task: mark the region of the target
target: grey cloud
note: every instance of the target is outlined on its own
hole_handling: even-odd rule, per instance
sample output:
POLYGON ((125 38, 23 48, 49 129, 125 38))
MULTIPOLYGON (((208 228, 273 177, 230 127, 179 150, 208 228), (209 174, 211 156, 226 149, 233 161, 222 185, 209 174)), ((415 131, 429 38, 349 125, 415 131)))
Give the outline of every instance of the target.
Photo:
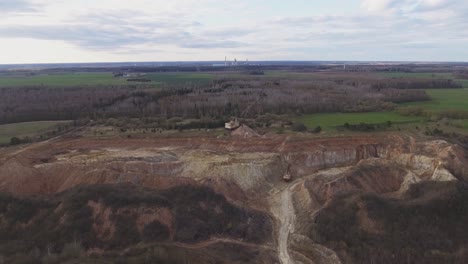
POLYGON ((220 38, 206 39, 184 30, 184 27, 178 25, 153 23, 150 25, 126 25, 118 26, 86 24, 58 25, 42 26, 0 26, 0 34, 2 37, 15 38, 29 38, 45 40, 60 40, 71 43, 82 48, 90 50, 116 50, 127 48, 128 46, 145 44, 158 45, 172 45, 184 48, 191 48, 195 49, 206 48, 231 48, 243 46, 241 42, 220 38))
POLYGON ((246 44, 241 42, 236 41, 224 40, 191 40, 187 42, 186 42, 181 45, 181 47, 188 48, 198 49, 213 48, 237 48, 241 47, 246 46, 246 44))
MULTIPOLYGON (((239 28, 230 28, 214 30, 206 30, 200 22, 187 20, 185 15, 181 13, 169 13, 155 17, 143 11, 131 10, 114 11, 91 11, 86 14, 74 16, 69 19, 65 20, 63 24, 38 26, 28 25, 6 25, 0 26, 0 36, 8 38, 31 38, 45 40, 61 40, 75 45, 85 49, 98 50, 127 48, 132 45, 147 44, 165 44, 187 48, 199 49, 204 48, 222 48, 243 46, 236 38, 247 35, 253 31, 239 28)), ((0 8, 4 10, 32 10, 33 6, 24 0, 0 0, 0 8)))
POLYGON ((443 0, 438 2, 432 3, 426 0, 421 2, 417 5, 415 7, 412 12, 425 12, 432 11, 449 8, 455 6, 453 5, 458 5, 463 6, 463 1, 455 0, 443 0))
POLYGON ((310 26, 316 24, 320 24, 332 22, 339 20, 344 19, 348 20, 349 18, 348 17, 340 16, 314 16, 310 17, 291 17, 278 19, 274 21, 273 22, 273 23, 282 25, 297 26, 310 26))
POLYGON ((437 1, 423 0, 419 1, 405 0, 393 0, 391 6, 392 9, 397 10, 400 14, 404 14, 408 15, 429 12, 437 11, 452 8, 462 8, 467 6, 466 1, 462 0, 441 0, 437 1))
POLYGON ((92 27, 84 25, 57 26, 51 25, 53 26, 6 26, 0 27, 0 33, 3 37, 18 38, 29 38, 45 40, 62 40, 68 42, 90 49, 98 49, 113 48, 148 41, 149 39, 143 35, 124 29, 126 28, 114 29, 107 29, 96 27, 92 27))
POLYGON ((89 50, 110 50, 117 52, 134 45, 170 45, 185 48, 199 49, 204 48, 231 48, 243 46, 245 44, 232 39, 252 32, 248 30, 231 28, 212 31, 204 30, 202 25, 196 21, 188 21, 176 16, 155 17, 149 16, 143 12, 114 11, 116 12, 93 13, 71 19, 60 25, 33 26, 29 25, 8 25, 0 26, 0 36, 10 38, 31 38, 45 40, 61 40, 89 50))
POLYGON ((248 35, 255 32, 256 31, 251 29, 237 28, 225 28, 223 29, 222 29, 202 31, 201 34, 202 35, 206 37, 212 37, 216 39, 223 38, 227 38, 240 37, 248 35))
POLYGON ((417 17, 399 15, 390 17, 371 15, 366 16, 326 16, 294 18, 286 18, 276 21, 276 26, 280 25, 290 28, 292 32, 282 38, 282 42, 290 46, 303 47, 312 47, 318 50, 323 47, 327 47, 328 52, 335 52, 334 48, 338 47, 342 50, 371 50, 380 47, 388 52, 389 49, 394 50, 402 49, 409 50, 415 50, 419 49, 424 50, 440 48, 446 39, 452 39, 461 43, 460 28, 453 25, 460 22, 460 17, 451 18, 446 25, 439 25, 439 21, 430 21, 417 17))
POLYGON ((20 13, 25 12, 31 12, 36 11, 38 6, 28 1, 24 0, 1 0, 0 3, 0 13, 5 13, 16 12, 20 13))
POLYGON ((419 1, 411 0, 361 0, 361 6, 368 11, 373 12, 380 14, 390 14, 403 16, 407 16, 416 15, 428 12, 438 11, 446 9, 457 9, 462 8, 468 6, 465 0, 418 0, 419 1))
POLYGON ((76 17, 69 23, 74 23, 75 21, 86 22, 87 24, 132 27, 136 28, 140 27, 145 29, 152 28, 172 28, 176 27, 180 28, 193 27, 198 27, 202 25, 196 21, 186 21, 182 19, 177 19, 176 16, 170 15, 163 17, 148 16, 145 12, 131 11, 114 11, 112 12, 106 12, 92 13, 76 17))
MULTIPOLYGON (((167 14, 159 17, 150 16, 144 12, 112 11, 76 16, 59 25, 39 26, 8 25, 0 26, 0 36, 7 38, 30 38, 46 40, 61 40, 89 50, 107 50, 114 53, 143 52, 149 46, 148 50, 163 50, 168 46, 197 50, 223 48, 235 48, 246 53, 257 54, 263 50, 284 47, 285 51, 308 54, 318 51, 339 54, 346 58, 348 52, 362 51, 377 54, 393 53, 394 50, 436 50, 449 40, 461 45, 467 37, 465 30, 468 26, 467 13, 467 5, 458 0, 441 1, 438 5, 428 5, 423 1, 403 12, 397 12, 384 16, 372 13, 356 15, 341 15, 298 17, 292 17, 260 22, 249 28, 238 28, 233 24, 229 27, 210 29, 196 21, 187 20, 184 15, 167 14), (454 16, 444 20, 433 20, 413 14, 436 12, 448 8, 457 12, 454 16), (244 39, 250 39, 255 35, 255 42, 249 43, 244 39), (451 8, 458 2, 457 8, 451 8)), ((406 3, 410 0, 392 0, 389 7, 401 9, 401 3, 406 3)), ((2 0, 0 7, 6 3, 2 0)))

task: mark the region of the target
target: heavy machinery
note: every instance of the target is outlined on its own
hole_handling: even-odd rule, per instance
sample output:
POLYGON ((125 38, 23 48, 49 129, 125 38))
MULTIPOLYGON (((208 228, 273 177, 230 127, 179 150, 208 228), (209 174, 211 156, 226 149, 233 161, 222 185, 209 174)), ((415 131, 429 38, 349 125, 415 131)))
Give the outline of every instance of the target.
MULTIPOLYGON (((239 118, 235 118, 230 121, 226 123, 225 124, 225 129, 231 131, 233 131, 237 129, 242 126, 242 125, 238 119, 239 118)), ((253 106, 255 105, 259 102, 261 98, 259 97, 256 101, 251 104, 243 111, 239 117, 240 118, 242 118, 247 115, 253 106)))

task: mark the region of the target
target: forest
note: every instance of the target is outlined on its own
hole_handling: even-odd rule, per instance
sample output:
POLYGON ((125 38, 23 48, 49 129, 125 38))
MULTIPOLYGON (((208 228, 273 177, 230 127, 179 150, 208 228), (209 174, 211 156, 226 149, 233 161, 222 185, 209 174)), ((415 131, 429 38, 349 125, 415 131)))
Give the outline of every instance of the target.
POLYGON ((224 119, 241 115, 244 109, 250 108, 244 117, 255 117, 266 114, 291 114, 295 115, 337 112, 364 112, 393 110, 398 103, 430 100, 424 89, 441 88, 462 88, 461 84, 449 78, 384 78, 374 73, 322 72, 311 69, 307 71, 284 70, 280 71, 271 71, 263 75, 251 74, 243 69, 210 73, 201 82, 196 72, 189 77, 169 74, 164 75, 158 74, 157 77, 163 79, 155 86, 151 86, 151 78, 141 77, 145 82, 123 82, 112 80, 120 77, 113 77, 106 86, 104 80, 100 80, 99 84, 89 85, 78 83, 74 86, 70 86, 64 77, 62 87, 54 81, 54 85, 38 84, 3 86, 0 90, 0 124, 32 121, 90 119, 117 117, 205 118, 224 119))

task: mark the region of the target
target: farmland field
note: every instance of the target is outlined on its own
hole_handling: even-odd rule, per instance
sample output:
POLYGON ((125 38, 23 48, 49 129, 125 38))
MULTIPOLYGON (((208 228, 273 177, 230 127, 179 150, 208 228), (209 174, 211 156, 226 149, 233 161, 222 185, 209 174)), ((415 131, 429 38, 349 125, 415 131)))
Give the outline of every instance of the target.
POLYGON ((214 75, 210 74, 200 73, 180 73, 182 74, 176 73, 151 73, 144 76, 153 82, 157 84, 176 85, 182 85, 187 83, 205 85, 203 84, 208 84, 214 79, 214 75))
MULTIPOLYGON (((112 73, 108 72, 109 73, 63 73, 28 75, 6 75, 0 76, 0 87, 27 87, 36 86, 61 87, 84 86, 97 86, 116 85, 120 86, 138 83, 127 82, 127 77, 114 77, 112 73)), ((150 74, 146 74, 140 78, 150 79, 152 83, 145 83, 145 85, 178 85, 187 83, 198 84, 207 84, 211 82, 214 77, 212 74, 186 73, 181 74, 177 73, 154 73, 150 74)))
POLYGON ((22 138, 25 137, 33 137, 49 131, 53 129, 57 125, 66 123, 69 121, 42 121, 38 122, 30 122, 10 124, 0 125, 0 144, 8 144, 13 136, 14 137, 22 138))
POLYGON ((127 83, 125 79, 119 79, 113 77, 112 73, 65 73, 61 74, 42 74, 27 76, 16 76, 0 77, 0 87, 46 86, 64 87, 77 86, 114 85, 123 85, 127 83))
MULTIPOLYGON (((367 123, 377 124, 389 121, 396 123, 401 122, 419 122, 424 120, 424 117, 402 116, 395 112, 373 112, 369 113, 349 113, 315 114, 302 116, 296 120, 303 123, 308 127, 313 128, 319 125, 326 130, 331 130, 346 123, 352 124, 367 123)), ((422 102, 417 102, 402 104, 406 106, 419 106, 430 111, 437 112, 447 110, 457 110, 468 111, 468 89, 428 89, 426 91, 433 100, 422 102)), ((468 129, 468 120, 464 120, 461 126, 468 129)))
POLYGON ((431 111, 455 110, 459 110, 468 111, 468 89, 432 89, 426 90, 427 94, 432 98, 432 100, 423 102, 417 102, 405 104, 403 105, 419 106, 431 111))
POLYGON ((325 130, 331 130, 338 126, 342 126, 346 123, 353 124, 365 123, 372 124, 380 124, 385 122, 390 121, 394 123, 403 122, 417 122, 425 120, 421 117, 408 117, 402 116, 397 113, 393 112, 372 112, 368 113, 342 113, 320 114, 304 115, 296 120, 303 123, 308 127, 313 128, 317 126, 321 126, 325 130))

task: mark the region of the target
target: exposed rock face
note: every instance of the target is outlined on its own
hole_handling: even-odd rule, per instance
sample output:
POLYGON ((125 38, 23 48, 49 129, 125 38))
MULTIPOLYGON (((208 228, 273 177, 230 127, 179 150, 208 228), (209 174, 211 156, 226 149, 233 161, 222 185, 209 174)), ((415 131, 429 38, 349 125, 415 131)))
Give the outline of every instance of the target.
POLYGON ((199 150, 192 150, 184 153, 181 159, 185 165, 181 175, 187 177, 192 174, 196 180, 200 180, 210 178, 219 178, 229 182, 233 182, 243 190, 249 192, 256 192, 261 190, 265 191, 270 189, 279 182, 283 173, 286 169, 287 164, 283 162, 280 155, 276 153, 264 153, 260 152, 246 153, 218 153, 199 150))
POLYGON ((362 190, 367 192, 386 193, 395 192, 399 190, 405 178, 407 171, 386 160, 376 159, 362 160, 357 165, 346 170, 335 174, 331 173, 318 173, 314 176, 306 178, 306 187, 314 193, 320 203, 324 203, 332 198, 332 196, 345 192, 356 190, 362 190))
MULTIPOLYGON (((277 185, 289 166, 291 175, 295 178, 304 177, 325 169, 353 166, 371 158, 395 162, 389 166, 408 170, 423 180, 434 179, 454 180, 453 172, 459 178, 468 178, 468 170, 462 150, 443 141, 423 142, 418 143, 410 138, 370 138, 339 138, 293 141, 282 138, 269 139, 234 139, 230 140, 204 139, 195 142, 191 140, 158 141, 130 140, 125 143, 113 141, 70 140, 28 150, 15 156, 6 158, 0 166, 0 190, 18 194, 32 195, 59 192, 80 184, 114 183, 131 182, 140 185, 162 189, 184 183, 202 182, 212 179, 233 183, 246 192, 257 193, 261 191, 267 191, 277 185)), ((329 182, 329 186, 337 186, 338 182, 329 182)), ((374 168, 380 166, 376 159, 374 168)), ((376 170, 374 177, 381 174, 376 170)), ((348 173, 354 174, 355 170, 348 173)))
MULTIPOLYGON (((463 149, 443 141, 419 141, 410 137, 387 135, 387 136, 308 139, 292 139, 280 136, 268 138, 263 137, 219 139, 209 138, 180 138, 116 140, 95 140, 83 139, 61 140, 42 146, 32 147, 12 155, 3 150, 0 159, 0 191, 23 197, 34 195, 50 195, 71 190, 81 185, 110 184, 128 183, 160 192, 183 186, 205 186, 219 194, 232 204, 250 210, 254 208, 267 213, 274 220, 275 237, 262 242, 261 261, 270 260, 266 263, 352 263, 345 249, 325 244, 316 233, 314 221, 320 213, 337 199, 355 193, 364 193, 393 198, 404 196, 414 184, 427 181, 450 182, 464 181, 468 179, 468 162, 463 149), (286 183, 281 179, 288 171, 292 177, 292 182, 286 183)), ((131 215, 135 217, 136 229, 142 237, 146 226, 152 225, 155 231, 150 231, 162 241, 203 243, 196 250, 205 252, 234 245, 251 250, 253 241, 246 241, 244 237, 219 238, 215 243, 209 242, 209 237, 193 241, 182 235, 174 211, 159 207, 141 207, 134 205, 114 210, 102 203, 91 199, 85 205, 91 209, 94 234, 101 241, 110 241, 116 233, 116 227, 111 218, 121 215, 131 215)), ((380 223, 374 221, 366 203, 357 202, 352 205, 358 208, 357 217, 368 233, 379 234, 384 230, 380 223)), ((211 219, 203 218, 200 223, 187 221, 187 230, 183 234, 192 234, 193 228, 211 219)), ((204 202, 196 205, 206 209, 215 206, 214 210, 222 214, 228 213, 210 203, 204 202)), ((251 236, 256 230, 243 229, 244 235, 251 236)), ((183 196, 182 204, 190 202, 191 196, 183 196)), ((249 226, 254 219, 245 219, 249 226)), ((168 199, 179 199, 177 195, 168 199)))

